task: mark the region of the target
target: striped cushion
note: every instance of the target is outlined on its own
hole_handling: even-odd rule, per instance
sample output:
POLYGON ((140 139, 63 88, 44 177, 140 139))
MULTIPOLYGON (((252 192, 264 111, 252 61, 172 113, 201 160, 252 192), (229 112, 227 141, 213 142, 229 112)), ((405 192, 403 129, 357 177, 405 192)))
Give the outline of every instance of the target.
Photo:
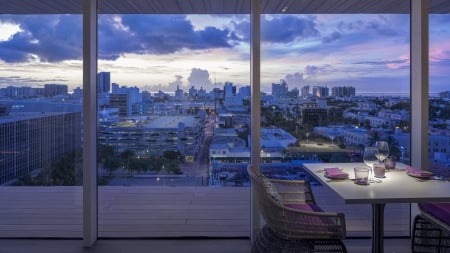
POLYGON ((295 203, 297 204, 284 204, 284 206, 295 209, 305 211, 322 212, 324 211, 318 206, 313 204, 299 203, 295 203))

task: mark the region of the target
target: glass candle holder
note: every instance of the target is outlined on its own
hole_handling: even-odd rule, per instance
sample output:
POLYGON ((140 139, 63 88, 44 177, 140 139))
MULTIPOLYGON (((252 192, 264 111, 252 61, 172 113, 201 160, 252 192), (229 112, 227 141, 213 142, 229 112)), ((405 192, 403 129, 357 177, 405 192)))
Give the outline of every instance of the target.
POLYGON ((356 167, 354 168, 355 178, 355 183, 361 185, 367 185, 369 182, 368 178, 369 176, 369 169, 364 167, 356 167))
POLYGON ((389 156, 385 158, 384 163, 386 169, 388 170, 395 169, 396 167, 396 157, 394 156, 389 156))

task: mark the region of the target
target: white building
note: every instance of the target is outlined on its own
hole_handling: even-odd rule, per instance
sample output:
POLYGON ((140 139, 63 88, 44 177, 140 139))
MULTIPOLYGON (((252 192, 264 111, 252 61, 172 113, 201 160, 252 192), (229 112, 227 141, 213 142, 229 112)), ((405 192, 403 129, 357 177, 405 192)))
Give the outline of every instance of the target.
POLYGON ((442 163, 449 163, 450 161, 450 135, 444 135, 440 134, 434 135, 430 134, 429 136, 429 140, 428 147, 429 155, 435 160, 442 163))
POLYGON ((370 135, 369 135, 367 130, 359 128, 354 128, 350 129, 347 129, 343 131, 344 140, 347 145, 361 145, 368 146, 370 143, 370 135))
POLYGON ((386 119, 381 117, 373 116, 372 116, 369 115, 365 117, 365 120, 369 120, 370 124, 371 127, 376 128, 384 126, 391 126, 391 120, 386 119))

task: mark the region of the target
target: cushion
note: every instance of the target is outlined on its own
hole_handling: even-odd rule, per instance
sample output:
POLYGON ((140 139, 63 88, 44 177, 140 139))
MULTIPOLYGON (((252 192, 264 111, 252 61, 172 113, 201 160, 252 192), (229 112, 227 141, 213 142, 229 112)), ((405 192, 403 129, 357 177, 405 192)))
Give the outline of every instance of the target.
POLYGON ((409 166, 405 169, 406 173, 413 176, 426 177, 433 176, 434 174, 433 172, 421 170, 421 169, 409 166))
POLYGON ((325 171, 325 175, 332 178, 340 178, 344 179, 348 178, 349 175, 347 173, 343 172, 338 168, 325 168, 324 171, 325 171))
POLYGON ((295 203, 297 204, 284 204, 284 206, 294 209, 305 211, 322 212, 324 211, 318 206, 313 204, 299 203, 295 203))
POLYGON ((422 210, 450 226, 450 203, 421 203, 419 204, 422 210))

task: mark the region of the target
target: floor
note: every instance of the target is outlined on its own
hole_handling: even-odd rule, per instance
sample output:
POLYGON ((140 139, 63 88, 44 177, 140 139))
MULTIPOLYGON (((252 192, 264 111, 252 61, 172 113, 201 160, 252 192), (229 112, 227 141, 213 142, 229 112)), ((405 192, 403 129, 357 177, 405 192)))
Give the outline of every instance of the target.
MULTIPOLYGON (((245 239, 174 239, 154 240, 150 239, 132 240, 100 240, 91 248, 83 248, 81 240, 43 240, 33 239, 29 240, 25 239, 0 239, 0 253, 92 253, 167 253, 184 252, 207 253, 249 253, 251 250, 250 240, 245 239)), ((384 243, 385 245, 385 253, 410 253, 410 239, 386 239, 384 243)), ((370 247, 371 242, 370 239, 349 239, 344 241, 349 253, 365 253, 371 252, 370 247)))

